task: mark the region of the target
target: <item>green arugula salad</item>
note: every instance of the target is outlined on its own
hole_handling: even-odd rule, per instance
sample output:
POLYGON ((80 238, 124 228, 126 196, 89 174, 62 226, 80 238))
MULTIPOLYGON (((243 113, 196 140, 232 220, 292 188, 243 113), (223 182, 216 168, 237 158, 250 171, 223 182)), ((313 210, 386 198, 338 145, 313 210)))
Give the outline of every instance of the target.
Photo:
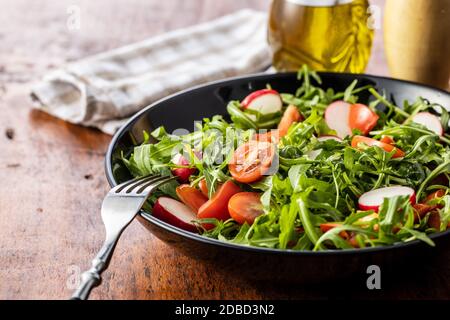
POLYGON ((228 116, 217 115, 196 123, 194 131, 181 134, 169 133, 162 127, 144 135, 146 140, 123 160, 132 175, 137 177, 151 174, 174 175, 178 180, 160 187, 150 198, 145 208, 157 218, 176 227, 211 238, 235 244, 289 250, 326 250, 360 248, 389 245, 418 239, 434 246, 429 234, 447 230, 450 226, 450 156, 449 113, 445 107, 419 97, 413 102, 405 101, 400 108, 369 84, 361 87, 355 79, 343 93, 322 88, 319 75, 304 66, 298 73, 299 88, 296 92, 280 93, 270 87, 253 92, 241 101, 229 101, 227 108, 228 116), (363 94, 371 97, 363 102, 357 100, 363 94))

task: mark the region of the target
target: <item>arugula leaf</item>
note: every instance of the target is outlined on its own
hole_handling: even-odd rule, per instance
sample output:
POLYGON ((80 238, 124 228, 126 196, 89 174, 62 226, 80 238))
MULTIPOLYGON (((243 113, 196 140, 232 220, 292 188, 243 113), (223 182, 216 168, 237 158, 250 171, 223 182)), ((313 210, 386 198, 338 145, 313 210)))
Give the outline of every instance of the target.
POLYGON ((319 248, 322 248, 321 244, 317 245, 319 238, 319 234, 317 230, 313 224, 310 210, 308 209, 307 200, 308 191, 306 191, 298 197, 296 197, 296 201, 298 206, 300 220, 307 236, 311 242, 319 248))
POLYGON ((407 241, 417 239, 422 241, 433 247, 435 246, 435 244, 425 233, 415 230, 408 228, 404 227, 400 229, 411 234, 413 237, 412 239, 408 239, 407 241))
POLYGON ((293 240, 293 236, 295 228, 295 221, 298 215, 297 212, 299 211, 295 205, 284 205, 281 210, 279 221, 280 228, 279 241, 279 249, 286 249, 288 244, 290 240, 293 240))

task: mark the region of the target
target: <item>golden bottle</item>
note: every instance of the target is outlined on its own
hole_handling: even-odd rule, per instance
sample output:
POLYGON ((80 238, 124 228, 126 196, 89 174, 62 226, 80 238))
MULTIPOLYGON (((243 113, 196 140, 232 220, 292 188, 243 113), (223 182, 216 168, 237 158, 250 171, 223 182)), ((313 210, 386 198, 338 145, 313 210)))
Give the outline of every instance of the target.
POLYGON ((270 14, 268 38, 273 54, 273 65, 278 71, 296 70, 304 64, 308 64, 312 68, 316 70, 359 73, 363 72, 369 60, 373 36, 373 31, 370 27, 368 9, 369 5, 368 0, 273 0, 270 14))
POLYGON ((450 72, 450 0, 387 0, 385 8, 384 21, 384 46, 389 69, 393 77, 419 82, 449 90, 450 72))

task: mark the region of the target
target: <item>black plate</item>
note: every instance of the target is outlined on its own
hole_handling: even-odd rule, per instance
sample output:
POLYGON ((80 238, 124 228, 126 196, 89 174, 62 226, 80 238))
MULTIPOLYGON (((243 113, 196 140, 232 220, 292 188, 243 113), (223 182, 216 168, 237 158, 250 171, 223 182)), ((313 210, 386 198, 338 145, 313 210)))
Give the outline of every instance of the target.
MULTIPOLYGON (((222 242, 184 231, 159 220, 142 211, 138 216, 139 221, 160 239, 181 250, 186 254, 216 265, 224 272, 232 271, 233 275, 256 280, 322 281, 326 278, 344 277, 356 273, 365 273, 367 266, 375 264, 387 270, 413 258, 418 263, 440 253, 448 247, 450 230, 430 236, 436 244, 434 248, 418 241, 383 247, 345 250, 333 250, 316 252, 281 250, 236 245, 222 242)), ((128 155, 133 146, 142 142, 144 129, 148 132, 162 125, 170 132, 180 127, 192 131, 194 122, 218 114, 226 115, 226 105, 229 100, 241 100, 252 91, 265 88, 267 83, 280 92, 294 92, 300 84, 295 73, 280 73, 278 74, 264 74, 235 78, 199 86, 176 94, 161 100, 147 107, 130 119, 113 138, 106 154, 106 176, 111 187, 131 178, 120 159, 121 151, 128 155)), ((447 107, 450 107, 450 94, 444 91, 410 82, 375 76, 334 73, 320 73, 324 87, 342 91, 356 78, 360 85, 372 84, 378 89, 384 89, 390 98, 400 106, 405 99, 411 101, 420 96, 447 107)), ((360 102, 365 102, 370 98, 366 95, 360 95, 360 102)))

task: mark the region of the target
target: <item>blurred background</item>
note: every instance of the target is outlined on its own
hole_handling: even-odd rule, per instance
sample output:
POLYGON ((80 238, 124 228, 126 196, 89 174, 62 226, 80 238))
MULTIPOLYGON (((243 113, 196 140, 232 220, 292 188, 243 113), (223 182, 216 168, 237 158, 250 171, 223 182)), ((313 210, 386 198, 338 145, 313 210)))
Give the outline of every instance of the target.
MULTIPOLYGON (((239 1, 229 0, 200 0, 188 1, 176 0, 154 1, 132 0, 128 1, 116 0, 83 1, 75 0, 42 0, 38 1, 16 0, 1 0, 0 23, 0 82, 2 86, 16 82, 27 82, 34 79, 50 68, 97 53, 131 43, 178 28, 182 28, 219 17, 243 8, 253 8, 269 12, 271 0, 243 0, 239 1), (68 25, 70 16, 74 13, 74 8, 80 8, 80 29, 69 30, 68 25)), ((375 35, 372 53, 366 72, 374 74, 388 75, 383 49, 382 30, 382 22, 378 20, 377 25, 381 30, 375 30, 375 35)), ((383 8, 385 0, 372 0, 371 4, 383 8)))

